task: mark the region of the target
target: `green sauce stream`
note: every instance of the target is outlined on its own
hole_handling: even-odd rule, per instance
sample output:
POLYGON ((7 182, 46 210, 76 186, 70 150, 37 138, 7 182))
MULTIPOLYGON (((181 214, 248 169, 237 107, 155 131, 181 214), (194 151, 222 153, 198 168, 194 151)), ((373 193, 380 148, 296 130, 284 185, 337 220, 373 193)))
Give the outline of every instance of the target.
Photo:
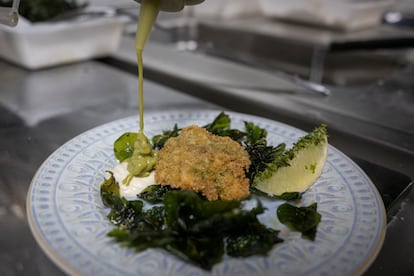
POLYGON ((157 152, 152 150, 152 146, 149 140, 144 133, 144 110, 143 67, 143 51, 152 29, 152 27, 157 17, 159 10, 161 0, 142 0, 139 15, 139 22, 137 26, 136 39, 136 51, 138 67, 138 87, 139 109, 139 130, 137 140, 134 145, 133 155, 127 159, 128 165, 127 167, 129 174, 124 180, 123 182, 128 185, 134 176, 143 177, 148 176, 151 171, 153 170, 155 165, 157 152))
POLYGON ((139 99, 140 121, 140 132, 143 132, 144 126, 144 118, 143 79, 143 58, 142 56, 145 45, 148 39, 151 32, 152 27, 155 21, 158 14, 161 0, 142 0, 141 5, 139 17, 139 22, 137 26, 136 39, 136 51, 138 66, 138 91, 139 99))

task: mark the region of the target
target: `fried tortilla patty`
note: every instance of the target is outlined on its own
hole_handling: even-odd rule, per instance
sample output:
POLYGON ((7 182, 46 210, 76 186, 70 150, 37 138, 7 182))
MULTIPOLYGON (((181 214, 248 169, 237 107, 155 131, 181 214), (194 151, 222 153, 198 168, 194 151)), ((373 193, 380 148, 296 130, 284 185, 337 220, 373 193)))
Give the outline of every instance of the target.
POLYGON ((249 195, 249 180, 245 175, 251 163, 247 152, 241 145, 230 138, 213 135, 203 128, 194 125, 183 129, 179 136, 174 138, 170 138, 158 154, 158 158, 155 169, 155 182, 164 185, 169 185, 175 188, 199 192, 205 196, 208 200, 239 200, 249 195))

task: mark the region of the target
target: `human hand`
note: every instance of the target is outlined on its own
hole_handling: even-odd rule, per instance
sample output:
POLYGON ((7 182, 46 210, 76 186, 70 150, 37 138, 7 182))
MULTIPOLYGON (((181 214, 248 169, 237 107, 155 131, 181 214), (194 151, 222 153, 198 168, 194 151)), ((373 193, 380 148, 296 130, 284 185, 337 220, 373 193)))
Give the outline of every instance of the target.
MULTIPOLYGON (((160 6, 160 10, 162 11, 173 12, 177 12, 181 10, 187 5, 193 5, 198 4, 204 1, 205 0, 161 0, 160 6)), ((137 2, 141 3, 142 0, 134 0, 137 2)), ((145 0, 148 1, 152 1, 150 0, 145 0)))

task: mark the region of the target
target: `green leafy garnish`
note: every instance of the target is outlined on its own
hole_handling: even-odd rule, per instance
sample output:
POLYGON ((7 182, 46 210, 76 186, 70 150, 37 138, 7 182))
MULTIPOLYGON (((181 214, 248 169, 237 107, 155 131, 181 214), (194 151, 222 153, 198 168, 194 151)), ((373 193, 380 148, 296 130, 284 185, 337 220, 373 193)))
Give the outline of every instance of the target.
POLYGON ((139 200, 129 201, 124 198, 119 198, 114 198, 113 204, 111 206, 111 211, 108 216, 109 220, 115 225, 121 228, 126 229, 130 229, 136 226, 136 220, 138 216, 141 212, 143 208, 143 202, 139 200))
POLYGON ((114 153, 119 162, 121 162, 128 158, 132 156, 134 151, 134 144, 137 139, 138 135, 138 133, 128 132, 123 134, 115 141, 114 146, 114 153))
POLYGON ((108 171, 110 175, 110 177, 109 178, 104 180, 104 181, 101 185, 100 192, 103 203, 106 206, 112 206, 117 199, 120 195, 119 190, 119 185, 116 181, 114 177, 112 172, 108 171))
POLYGON ((283 240, 278 237, 278 231, 264 226, 263 224, 257 223, 251 223, 247 228, 243 228, 242 232, 235 235, 230 236, 227 240, 227 244, 226 251, 229 256, 238 257, 246 257, 254 255, 266 255, 273 247, 277 243, 283 242, 283 240))
POLYGON ((169 138, 176 137, 180 134, 181 128, 178 128, 177 124, 175 124, 173 129, 171 130, 163 131, 162 134, 157 135, 153 136, 152 141, 152 142, 154 149, 158 150, 162 148, 169 138))
POLYGON ((228 115, 223 112, 221 112, 212 122, 204 126, 203 127, 209 131, 209 132, 217 134, 226 130, 230 128, 231 122, 229 115, 228 115))
POLYGON ((170 191, 175 190, 169 186, 154 185, 150 185, 141 192, 139 196, 142 199, 152 204, 162 203, 165 194, 170 191))
POLYGON ((203 127, 209 132, 219 136, 225 136, 229 137, 235 141, 239 142, 244 138, 246 134, 243 132, 237 129, 232 129, 231 126, 231 120, 228 114, 221 112, 213 121, 213 122, 204 126, 203 127))
POLYGON ((277 212, 277 216, 280 222, 284 224, 293 231, 301 232, 303 237, 314 241, 316 235, 317 227, 321 219, 321 215, 317 211, 317 203, 314 203, 308 206, 302 207, 297 207, 292 205, 288 203, 284 203, 278 207, 277 212))
POLYGON ((277 237, 278 231, 270 229, 259 222, 257 216, 265 211, 259 200, 256 207, 250 210, 243 210, 241 201, 208 201, 197 193, 190 191, 176 190, 167 192, 160 196, 163 204, 153 206, 145 211, 142 200, 128 201, 122 198, 116 198, 112 201, 111 210, 108 217, 113 224, 118 226, 108 234, 122 244, 138 251, 156 247, 169 251, 186 260, 190 261, 207 270, 211 269, 213 265, 221 261, 225 253, 232 256, 243 257, 259 254, 266 255, 272 248, 274 244, 283 241, 277 237))
POLYGON ((267 130, 264 129, 258 126, 251 122, 245 122, 245 129, 246 133, 245 144, 248 146, 253 145, 257 143, 263 143, 263 141, 266 141, 267 134, 267 130))
POLYGON ((247 176, 250 180, 250 183, 255 178, 256 174, 260 173, 264 171, 268 168, 268 164, 272 163, 281 155, 285 152, 286 147, 284 143, 282 143, 277 146, 268 146, 266 139, 261 139, 247 146, 246 149, 248 152, 250 157, 251 163, 247 176))
POLYGON ((288 193, 283 193, 282 195, 278 197, 280 199, 289 201, 290 200, 295 200, 300 199, 302 194, 298 192, 286 192, 288 193))

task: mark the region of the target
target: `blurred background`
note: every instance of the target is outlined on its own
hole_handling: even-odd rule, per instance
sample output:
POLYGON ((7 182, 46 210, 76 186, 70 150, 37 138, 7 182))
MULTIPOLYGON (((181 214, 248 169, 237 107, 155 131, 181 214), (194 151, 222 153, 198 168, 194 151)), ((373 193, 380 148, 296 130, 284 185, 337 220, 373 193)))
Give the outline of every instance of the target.
MULTIPOLYGON (((382 251, 365 275, 414 275, 414 239, 413 194, 410 190, 414 176, 414 0, 205 0, 202 4, 186 7, 178 13, 160 13, 144 53, 145 75, 145 111, 211 109, 236 111, 260 116, 283 122, 307 131, 321 123, 326 123, 330 130, 330 143, 356 161, 374 182, 380 192, 386 206, 388 218, 387 236, 382 251)), ((16 27, 0 25, 0 190, 0 275, 59 275, 63 273, 40 249, 29 228, 26 215, 26 197, 32 177, 45 159, 55 150, 71 138, 98 125, 138 113, 135 36, 139 4, 132 0, 109 0, 65 1, 60 7, 57 0, 20 0, 20 20, 16 27)), ((12 1, 0 0, 0 4, 10 7, 12 1)))

